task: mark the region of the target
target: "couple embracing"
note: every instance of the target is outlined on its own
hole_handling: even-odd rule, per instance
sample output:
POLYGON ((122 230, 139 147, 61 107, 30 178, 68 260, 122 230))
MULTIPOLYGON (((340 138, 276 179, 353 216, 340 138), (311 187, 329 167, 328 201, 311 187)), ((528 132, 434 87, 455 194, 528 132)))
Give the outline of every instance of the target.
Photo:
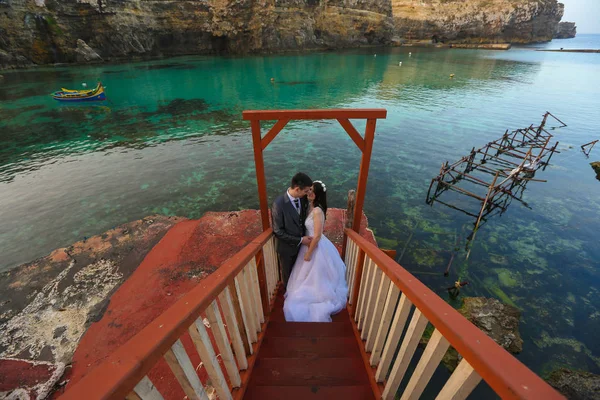
POLYGON ((348 293, 348 289, 345 277, 346 267, 333 243, 323 234, 327 210, 326 186, 320 181, 312 181, 310 177, 303 173, 297 173, 293 178, 287 192, 277 198, 272 205, 272 222, 274 234, 277 239, 277 251, 281 267, 282 279, 286 289, 284 307, 286 321, 305 322, 331 322, 331 315, 341 311, 345 306, 348 293))

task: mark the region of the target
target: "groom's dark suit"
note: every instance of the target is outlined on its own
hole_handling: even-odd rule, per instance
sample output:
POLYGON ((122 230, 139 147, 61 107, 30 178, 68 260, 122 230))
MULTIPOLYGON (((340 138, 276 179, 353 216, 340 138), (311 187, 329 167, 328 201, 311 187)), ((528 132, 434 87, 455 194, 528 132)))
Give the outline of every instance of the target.
POLYGON ((275 199, 272 208, 272 223, 274 234, 277 239, 276 249, 279 256, 281 266, 283 283, 286 287, 300 248, 300 242, 306 231, 305 224, 306 214, 308 207, 308 202, 305 197, 300 200, 300 214, 297 210, 289 198, 287 192, 275 199))

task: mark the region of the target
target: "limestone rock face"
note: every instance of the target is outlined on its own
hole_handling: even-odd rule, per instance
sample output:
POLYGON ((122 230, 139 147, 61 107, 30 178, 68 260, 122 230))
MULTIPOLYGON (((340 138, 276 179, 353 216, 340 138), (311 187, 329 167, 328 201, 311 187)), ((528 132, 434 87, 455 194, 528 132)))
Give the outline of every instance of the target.
POLYGON ((0 0, 0 68, 19 67, 34 64, 86 61, 90 53, 83 54, 77 40, 83 41, 103 60, 191 54, 262 53, 317 49, 332 49, 370 45, 385 45, 404 40, 447 41, 457 43, 489 43, 547 41, 551 39, 563 14, 563 6, 555 0, 272 0, 158 0, 152 1, 122 0, 0 0))
POLYGON ((600 376, 591 373, 580 371, 573 371, 563 368, 553 372, 547 381, 552 386, 559 391, 570 400, 591 400, 600 398, 600 376))
POLYGON ((102 57, 101 57, 90 47, 82 40, 78 38, 77 43, 77 48, 74 50, 77 54, 77 62, 85 62, 102 61, 102 57))
POLYGON ((395 28, 397 35, 411 39, 430 39, 435 42, 466 43, 522 43, 550 41, 564 12, 564 5, 553 0, 524 1, 508 0, 467 1, 453 0, 391 0, 395 28))
POLYGON ((554 35, 555 40, 556 39, 561 39, 572 38, 576 37, 577 30, 576 27, 576 23, 574 22, 560 22, 558 25, 557 30, 554 35))

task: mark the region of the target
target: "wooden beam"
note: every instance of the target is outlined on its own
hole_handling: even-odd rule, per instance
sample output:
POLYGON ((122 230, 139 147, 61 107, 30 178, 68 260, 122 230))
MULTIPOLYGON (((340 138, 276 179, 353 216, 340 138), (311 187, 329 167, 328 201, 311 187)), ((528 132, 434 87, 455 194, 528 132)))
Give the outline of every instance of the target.
POLYGON ((263 151, 277 135, 287 124, 290 120, 289 118, 285 119, 282 119, 278 121, 261 140, 261 147, 263 151))
POLYGON ((261 135, 260 120, 252 120, 251 123, 252 134, 254 153, 257 181, 257 185, 263 231, 268 230, 270 226, 269 219, 269 211, 267 199, 266 182, 264 168, 264 164, 261 140, 261 135))
POLYGON ((317 109, 313 110, 251 110, 243 111, 243 120, 280 120, 285 118, 289 119, 306 120, 333 119, 343 118, 350 119, 385 119, 387 115, 387 110, 383 109, 317 109))
POLYGON ((340 118, 339 117, 338 121, 342 126, 357 146, 361 151, 362 153, 364 150, 364 140, 348 119, 340 118))
POLYGON ((365 132, 364 145, 365 143, 361 161, 357 188, 356 193, 356 202, 352 229, 356 232, 359 232, 361 221, 366 190, 371 157, 372 150, 376 125, 376 119, 368 119, 365 132))

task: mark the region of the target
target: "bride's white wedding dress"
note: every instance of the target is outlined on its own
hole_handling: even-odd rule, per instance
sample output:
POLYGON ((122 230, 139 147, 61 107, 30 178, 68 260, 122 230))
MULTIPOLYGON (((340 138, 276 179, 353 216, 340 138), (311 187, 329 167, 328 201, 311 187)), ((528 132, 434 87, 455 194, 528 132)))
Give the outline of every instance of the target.
MULTIPOLYGON (((292 271, 285 296, 284 311, 286 321, 305 322, 332 322, 331 315, 341 311, 346 305, 348 289, 345 277, 346 267, 335 246, 326 236, 322 235, 313 253, 310 261, 304 261, 304 256, 309 246, 302 245, 292 271)), ((315 211, 313 210, 306 219, 305 223, 308 236, 315 237, 314 226, 315 211)), ((323 218, 322 210, 317 209, 317 218, 323 218)))

